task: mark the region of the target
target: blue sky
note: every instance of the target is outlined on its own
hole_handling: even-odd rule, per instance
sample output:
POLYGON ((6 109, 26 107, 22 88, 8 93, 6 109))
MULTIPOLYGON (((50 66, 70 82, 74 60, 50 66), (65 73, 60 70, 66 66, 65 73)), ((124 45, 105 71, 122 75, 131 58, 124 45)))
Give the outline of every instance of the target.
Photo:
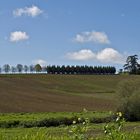
POLYGON ((15 65, 19 63, 28 65, 32 64, 39 63, 43 65, 53 64, 60 65, 64 64, 67 65, 113 65, 121 68, 125 60, 128 55, 139 54, 140 40, 140 0, 4 0, 0 2, 0 49, 1 47, 0 56, 0 65, 6 64, 15 65))

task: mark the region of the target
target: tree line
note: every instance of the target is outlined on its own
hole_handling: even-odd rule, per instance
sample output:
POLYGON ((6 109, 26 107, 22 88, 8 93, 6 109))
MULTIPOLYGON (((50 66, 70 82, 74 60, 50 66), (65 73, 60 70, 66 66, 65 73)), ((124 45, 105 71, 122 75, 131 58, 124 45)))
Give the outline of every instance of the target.
POLYGON ((47 70, 48 74, 115 74, 116 72, 116 68, 111 66, 105 66, 107 67, 103 66, 85 66, 87 65, 83 66, 68 66, 70 65, 66 66, 62 65, 64 66, 58 66, 52 65, 54 66, 47 66, 47 70))
MULTIPOLYGON (((74 66, 66 65, 68 66, 63 65, 61 66, 57 65, 47 66, 42 66, 39 64, 27 66, 27 65, 18 64, 15 66, 11 66, 8 64, 6 64, 1 67, 0 68, 0 73, 40 73, 57 74, 115 74, 116 72, 116 68, 112 66, 86 66, 88 65, 80 66, 74 66)), ((122 73, 136 74, 140 74, 140 64, 138 62, 138 55, 130 55, 132 56, 128 56, 126 60, 126 64, 124 64, 123 69, 120 69, 119 71, 120 75, 122 73)))
POLYGON ((41 65, 39 64, 27 66, 27 65, 18 64, 15 66, 10 66, 9 64, 5 64, 5 65, 2 66, 4 67, 0 67, 0 73, 31 73, 38 72, 36 73, 43 72, 47 72, 47 67, 45 66, 41 67, 41 65))
POLYGON ((82 66, 69 66, 71 65, 64 66, 66 65, 59 66, 54 65, 50 66, 51 65, 47 66, 42 66, 39 64, 27 66, 27 65, 18 64, 15 66, 11 66, 8 64, 6 64, 2 67, 0 67, 0 73, 14 73, 12 74, 17 73, 40 73, 57 74, 115 74, 116 72, 116 68, 112 66, 86 66, 88 65, 82 66))

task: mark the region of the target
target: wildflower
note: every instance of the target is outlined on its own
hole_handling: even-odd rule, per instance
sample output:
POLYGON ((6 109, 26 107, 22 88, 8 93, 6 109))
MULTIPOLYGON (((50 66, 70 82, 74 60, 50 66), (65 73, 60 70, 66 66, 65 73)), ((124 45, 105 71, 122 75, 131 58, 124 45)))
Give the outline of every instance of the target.
POLYGON ((87 113, 87 108, 86 110, 84 107, 83 112, 87 113))
POLYGON ((117 116, 122 117, 122 113, 120 111, 119 113, 118 111, 117 116))
POLYGON ((104 133, 107 134, 107 130, 105 130, 104 133))
POLYGON ((121 117, 122 117, 122 113, 120 112, 118 112, 118 116, 121 117))
POLYGON ((83 126, 84 125, 87 123, 83 122, 83 126))
POLYGON ((118 116, 116 119, 116 121, 117 123, 120 119, 118 116))
POLYGON ((81 118, 78 118, 78 121, 81 121, 81 118))
POLYGON ((76 121, 73 121, 73 124, 76 124, 76 121))

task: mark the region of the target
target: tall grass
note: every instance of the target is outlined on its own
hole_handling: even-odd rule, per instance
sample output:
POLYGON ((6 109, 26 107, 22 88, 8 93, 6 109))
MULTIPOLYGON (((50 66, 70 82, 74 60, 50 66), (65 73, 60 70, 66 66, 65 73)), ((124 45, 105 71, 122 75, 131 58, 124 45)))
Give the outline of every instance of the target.
POLYGON ((135 131, 130 133, 126 132, 123 131, 123 126, 124 128, 125 121, 122 116, 122 114, 121 112, 117 113, 116 120, 115 118, 114 122, 106 123, 106 125, 104 127, 104 134, 98 137, 93 137, 89 135, 88 136, 88 132, 90 128, 90 123, 89 118, 84 118, 84 120, 80 119, 82 118, 78 118, 78 119, 73 121, 73 125, 69 127, 68 126, 67 133, 62 135, 57 136, 47 133, 49 132, 42 131, 42 129, 41 129, 36 133, 30 133, 20 136, 10 136, 10 137, 3 134, 0 134, 0 140, 139 140, 140 136, 140 135, 135 132, 135 131), (81 124, 78 123, 81 122, 81 124))

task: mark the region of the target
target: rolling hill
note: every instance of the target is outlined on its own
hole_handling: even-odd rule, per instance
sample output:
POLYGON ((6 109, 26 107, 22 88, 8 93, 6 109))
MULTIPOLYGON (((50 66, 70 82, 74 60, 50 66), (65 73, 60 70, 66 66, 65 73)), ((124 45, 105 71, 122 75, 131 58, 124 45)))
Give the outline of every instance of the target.
POLYGON ((117 102, 116 99, 117 96, 115 91, 119 82, 125 79, 135 79, 140 77, 138 76, 130 76, 108 75, 58 75, 36 74, 19 74, 15 75, 0 75, 0 112, 46 112, 46 111, 50 112, 63 111, 80 111, 84 108, 87 108, 89 110, 103 111, 110 110, 115 110, 117 102))

